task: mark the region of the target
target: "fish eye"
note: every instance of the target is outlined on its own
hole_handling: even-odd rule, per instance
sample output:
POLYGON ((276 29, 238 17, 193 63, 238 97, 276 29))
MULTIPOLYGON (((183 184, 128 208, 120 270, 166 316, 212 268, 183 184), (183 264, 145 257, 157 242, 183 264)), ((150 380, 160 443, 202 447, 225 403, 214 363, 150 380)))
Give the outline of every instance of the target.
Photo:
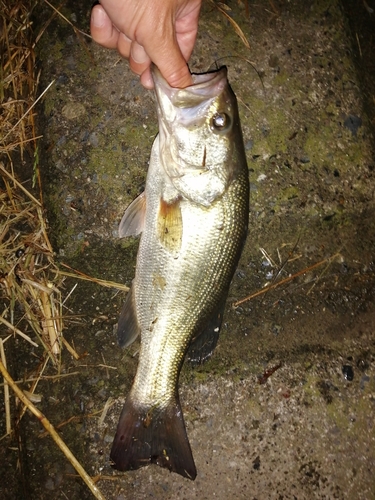
POLYGON ((213 130, 219 132, 224 130, 228 128, 230 124, 230 120, 229 116, 225 113, 220 113, 220 112, 215 114, 212 118, 212 126, 213 130))

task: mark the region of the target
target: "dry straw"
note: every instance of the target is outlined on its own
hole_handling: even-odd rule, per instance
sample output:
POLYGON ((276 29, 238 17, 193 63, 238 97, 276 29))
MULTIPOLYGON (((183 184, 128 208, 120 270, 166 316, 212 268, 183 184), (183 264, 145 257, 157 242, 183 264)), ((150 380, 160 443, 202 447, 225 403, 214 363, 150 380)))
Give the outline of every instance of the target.
POLYGON ((0 323, 0 370, 3 376, 6 433, 3 438, 11 434, 13 421, 10 388, 22 404, 18 410, 18 423, 27 408, 40 420, 56 443, 79 473, 96 498, 104 498, 44 415, 39 412, 30 400, 37 401, 41 398, 34 392, 48 364, 52 364, 59 373, 62 346, 67 347, 72 356, 79 357, 62 336, 64 304, 62 298, 64 276, 60 272, 55 262, 52 248, 48 237, 39 172, 38 138, 35 123, 36 112, 35 105, 49 87, 42 92, 38 91, 38 75, 35 71, 35 46, 57 10, 51 12, 51 18, 38 33, 33 33, 31 16, 37 2, 32 0, 16 1, 0 0, 0 201, 0 290, 1 296, 0 323), (8 372, 6 354, 8 348, 16 349, 22 341, 42 359, 38 373, 32 378, 31 385, 24 383, 25 391, 19 389, 8 372), (26 180, 19 180, 26 170, 26 180))
POLYGON ((38 140, 35 125, 35 108, 38 83, 38 76, 35 72, 35 44, 39 36, 34 35, 30 18, 35 2, 13 2, 0 0, 0 52, 1 58, 0 103, 0 280, 2 303, 0 318, 2 337, 5 357, 7 343, 19 337, 27 341, 32 349, 44 347, 45 356, 58 368, 61 350, 61 338, 63 326, 60 288, 62 280, 54 263, 52 248, 47 233, 39 181, 38 140), (33 180, 22 182, 17 176, 25 170, 25 164, 29 171, 29 175, 33 180), (38 184, 38 189, 33 189, 32 184, 38 184), (32 158, 32 162, 27 163, 27 158, 32 158))

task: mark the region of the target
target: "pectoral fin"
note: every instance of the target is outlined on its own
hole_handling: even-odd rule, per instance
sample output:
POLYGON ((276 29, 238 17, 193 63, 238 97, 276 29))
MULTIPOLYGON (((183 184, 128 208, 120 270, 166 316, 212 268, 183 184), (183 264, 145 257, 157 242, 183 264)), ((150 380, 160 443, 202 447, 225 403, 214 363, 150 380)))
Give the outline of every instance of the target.
POLYGON ((128 206, 120 223, 119 228, 119 237, 122 238, 130 236, 137 236, 143 231, 144 225, 146 205, 146 199, 144 191, 128 206))
POLYGON ((183 224, 180 203, 180 199, 177 199, 171 203, 168 203, 161 198, 160 200, 157 224, 157 229, 159 240, 166 249, 173 253, 177 253, 180 251, 182 240, 183 224))
POLYGON ((121 347, 127 347, 134 342, 140 333, 140 328, 137 320, 133 289, 131 288, 128 293, 119 318, 117 332, 118 342, 121 347))

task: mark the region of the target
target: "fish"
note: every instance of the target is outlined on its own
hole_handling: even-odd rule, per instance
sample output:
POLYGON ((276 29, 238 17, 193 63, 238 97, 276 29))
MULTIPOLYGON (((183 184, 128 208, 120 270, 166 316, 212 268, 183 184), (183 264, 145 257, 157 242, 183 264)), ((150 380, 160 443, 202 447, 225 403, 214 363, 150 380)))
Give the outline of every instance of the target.
POLYGON ((209 359, 217 343, 230 284, 239 260, 247 234, 249 211, 249 176, 236 98, 228 82, 226 66, 209 73, 192 74, 193 85, 180 89, 170 87, 154 65, 152 71, 155 87, 159 132, 153 143, 144 192, 128 206, 119 227, 120 238, 140 235, 135 274, 118 321, 117 333, 120 346, 127 347, 140 335, 141 341, 137 371, 120 416, 110 455, 111 465, 119 471, 134 470, 153 463, 193 480, 197 474, 179 399, 178 387, 179 373, 186 357, 194 366, 209 359))

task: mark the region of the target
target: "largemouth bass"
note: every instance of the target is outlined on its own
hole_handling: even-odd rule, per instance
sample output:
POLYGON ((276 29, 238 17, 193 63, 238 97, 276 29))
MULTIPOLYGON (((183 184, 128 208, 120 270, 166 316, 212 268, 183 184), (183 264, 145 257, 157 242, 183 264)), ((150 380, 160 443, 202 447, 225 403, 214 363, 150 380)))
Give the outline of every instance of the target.
POLYGON ((248 172, 235 95, 228 84, 226 67, 211 73, 193 75, 194 84, 184 89, 171 88, 154 66, 153 73, 158 110, 159 132, 153 145, 145 190, 126 210, 120 225, 120 237, 141 234, 135 276, 118 322, 118 338, 121 346, 129 346, 140 333, 141 345, 137 372, 120 417, 110 456, 116 469, 121 470, 136 469, 152 462, 191 479, 196 478, 196 469, 186 431, 178 394, 178 378, 186 354, 193 363, 201 363, 211 355, 218 338, 226 297, 247 233, 249 206, 249 189, 248 172))

